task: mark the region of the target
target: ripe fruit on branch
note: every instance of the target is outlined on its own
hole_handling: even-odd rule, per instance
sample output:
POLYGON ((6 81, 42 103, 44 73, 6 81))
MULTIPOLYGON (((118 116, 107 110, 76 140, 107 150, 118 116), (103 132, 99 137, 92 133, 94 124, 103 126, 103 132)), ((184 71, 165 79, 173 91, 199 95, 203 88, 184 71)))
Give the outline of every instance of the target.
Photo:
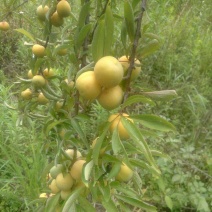
POLYGON ((92 100, 96 99, 99 95, 101 91, 101 87, 97 81, 95 77, 95 75, 93 71, 88 71, 83 73, 77 78, 76 83, 76 87, 79 92, 80 96, 87 100, 92 100))
POLYGON ((53 77, 55 75, 53 69, 50 68, 50 69, 47 68, 43 70, 43 76, 47 78, 53 77))
POLYGON ((39 88, 43 87, 46 83, 46 81, 43 76, 39 75, 35 75, 32 79, 32 83, 35 87, 39 88))
POLYGON ((0 30, 5 31, 9 30, 10 26, 8 22, 4 21, 2 22, 0 22, 0 30))
POLYGON ((29 70, 27 74, 28 78, 30 79, 34 78, 32 77, 36 75, 33 75, 32 70, 29 70))
POLYGON ((57 12, 60 17, 68 17, 71 13, 71 8, 70 4, 66 1, 60 1, 57 5, 56 10, 57 8, 57 12))
POLYGON ((44 105, 48 103, 50 101, 42 94, 44 93, 39 93, 37 100, 39 104, 40 104, 44 105))
MULTIPOLYGON (((139 76, 139 74, 141 71, 141 66, 140 66, 141 64, 139 60, 137 59, 135 59, 135 63, 134 61, 135 66, 132 71, 131 78, 129 79, 134 80, 139 76)), ((129 61, 129 57, 125 56, 123 56, 118 59, 122 66, 124 70, 125 75, 127 75, 127 71, 130 65, 129 61)))
POLYGON ((127 182, 131 179, 133 175, 133 171, 124 163, 122 164, 121 165, 120 170, 116 177, 116 180, 123 182, 127 182))
POLYGON ((57 175, 56 179, 56 183, 57 187, 61 190, 66 190, 64 191, 70 190, 74 183, 74 181, 70 174, 71 173, 61 173, 57 175))
POLYGON ((130 137, 128 132, 124 126, 123 125, 121 121, 121 116, 125 117, 132 122, 133 122, 133 120, 129 118, 127 118, 129 115, 125 113, 121 114, 120 116, 120 114, 116 114, 110 115, 109 119, 107 120, 112 123, 111 124, 109 129, 112 134, 113 132, 116 128, 117 126, 118 128, 118 132, 121 139, 128 139, 130 137))
POLYGON ((56 181, 57 180, 53 179, 50 184, 49 187, 50 188, 52 193, 55 194, 59 192, 60 192, 60 190, 57 185, 56 182, 56 181))
POLYGON ((55 48, 60 48, 56 51, 57 55, 62 56, 66 55, 68 51, 68 49, 67 48, 63 48, 58 46, 55 48))
POLYGON ((73 179, 77 180, 81 180, 83 166, 85 162, 86 164, 86 161, 84 160, 77 160, 73 165, 71 168, 70 173, 73 178, 73 179))
POLYGON ((28 100, 32 98, 32 92, 28 87, 27 89, 21 92, 21 96, 23 99, 28 100))
POLYGON ((98 97, 97 99, 100 105, 104 108, 108 110, 111 110, 116 108, 121 104, 123 97, 123 93, 122 89, 118 84, 117 86, 110 88, 104 89, 98 97))
POLYGON ((57 175, 61 173, 63 170, 63 165, 62 164, 58 164, 54 166, 50 169, 50 174, 53 179, 56 179, 57 175))
POLYGON ((123 68, 119 61, 114 57, 110 56, 104 56, 106 57, 102 57, 100 60, 99 59, 95 65, 94 70, 95 76, 97 80, 100 85, 106 88, 110 88, 115 86, 119 84, 123 78, 124 72, 123 68))
POLYGON ((63 25, 64 21, 62 17, 59 16, 57 12, 54 12, 50 19, 52 25, 56 26, 54 27, 59 27, 63 25))
POLYGON ((38 57, 44 57, 46 53, 45 51, 45 47, 41 45, 37 44, 35 44, 34 46, 33 44, 32 50, 33 54, 38 57))
POLYGON ((77 149, 75 153, 74 149, 68 149, 66 150, 65 151, 65 152, 71 160, 72 159, 73 159, 75 155, 76 158, 74 159, 77 159, 81 157, 82 156, 80 152, 79 152, 77 149))
POLYGON ((60 192, 61 198, 62 200, 66 200, 69 196, 70 195, 72 190, 66 190, 68 191, 64 190, 61 190, 61 194, 60 192))
POLYGON ((45 21, 47 12, 48 12, 49 8, 46 4, 44 7, 41 5, 39 6, 38 7, 36 11, 36 15, 37 14, 39 20, 44 21, 45 21))

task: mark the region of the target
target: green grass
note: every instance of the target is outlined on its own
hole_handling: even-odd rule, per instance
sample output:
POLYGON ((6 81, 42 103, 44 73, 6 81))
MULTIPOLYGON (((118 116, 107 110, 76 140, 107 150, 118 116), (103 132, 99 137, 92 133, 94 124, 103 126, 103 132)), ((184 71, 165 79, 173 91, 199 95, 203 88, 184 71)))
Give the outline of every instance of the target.
POLYGON ((44 170, 46 166, 47 160, 44 149, 44 143, 45 139, 41 131, 40 126, 36 126, 36 123, 32 121, 30 125, 26 126, 20 126, 17 121, 19 116, 18 111, 13 110, 4 105, 4 101, 12 105, 12 107, 16 107, 16 106, 9 97, 14 98, 10 93, 10 89, 1 85, 0 90, 2 97, 0 107, 0 126, 1 130, 0 143, 0 171, 1 175, 0 186, 0 211, 23 211, 29 209, 29 203, 33 200, 37 198, 42 191, 42 189, 46 187, 45 183, 45 175, 44 170))

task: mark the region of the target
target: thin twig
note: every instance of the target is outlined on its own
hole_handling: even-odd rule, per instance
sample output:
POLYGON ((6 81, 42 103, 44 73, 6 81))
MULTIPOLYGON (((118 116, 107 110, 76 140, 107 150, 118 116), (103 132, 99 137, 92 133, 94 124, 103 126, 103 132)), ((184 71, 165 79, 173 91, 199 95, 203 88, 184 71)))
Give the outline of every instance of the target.
POLYGON ((127 71, 127 75, 125 79, 126 80, 125 95, 124 93, 123 103, 126 100, 129 94, 130 86, 130 81, 131 75, 135 65, 135 60, 136 52, 139 40, 141 36, 140 33, 141 30, 141 26, 143 15, 146 9, 146 0, 142 0, 141 5, 141 11, 138 16, 137 21, 136 29, 134 41, 132 47, 130 56, 129 61, 130 64, 128 69, 127 71))

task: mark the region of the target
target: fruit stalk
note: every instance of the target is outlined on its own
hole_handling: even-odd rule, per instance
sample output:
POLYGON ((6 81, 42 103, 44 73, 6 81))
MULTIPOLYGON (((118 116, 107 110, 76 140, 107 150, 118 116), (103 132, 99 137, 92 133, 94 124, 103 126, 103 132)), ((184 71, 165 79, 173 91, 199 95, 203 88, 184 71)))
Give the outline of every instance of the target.
POLYGON ((143 15, 146 9, 146 0, 142 0, 141 5, 141 10, 138 16, 134 40, 133 42, 130 56, 129 61, 130 64, 128 70, 127 69, 126 83, 125 91, 124 95, 123 102, 128 98, 130 87, 130 79, 133 69, 135 65, 135 62, 136 52, 139 40, 141 36, 140 34, 141 28, 141 26, 143 15))

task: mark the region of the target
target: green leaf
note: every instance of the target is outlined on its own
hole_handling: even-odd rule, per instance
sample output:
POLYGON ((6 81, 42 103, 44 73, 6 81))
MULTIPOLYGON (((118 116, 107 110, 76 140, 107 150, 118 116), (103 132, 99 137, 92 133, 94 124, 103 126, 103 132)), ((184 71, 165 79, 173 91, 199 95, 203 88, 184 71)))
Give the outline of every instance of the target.
POLYGON ((88 185, 88 183, 91 172, 93 168, 94 164, 93 160, 92 160, 89 162, 84 166, 83 167, 83 179, 84 185, 85 183, 87 187, 88 185))
POLYGON ((109 201, 105 201, 103 198, 102 203, 103 207, 109 212, 118 212, 118 210, 115 204, 111 199, 109 201))
POLYGON ((128 106, 135 103, 142 103, 149 104, 153 106, 155 106, 155 104, 152 100, 141 95, 135 95, 131 96, 128 98, 126 100, 121 106, 121 109, 123 109, 128 106))
POLYGON ((44 131, 45 135, 48 135, 50 131, 51 130, 56 126, 67 121, 68 120, 60 120, 56 121, 52 120, 49 122, 48 121, 46 126, 44 126, 44 131))
POLYGON ((81 8, 79 16, 78 26, 79 30, 85 25, 85 23, 86 19, 89 14, 90 10, 90 2, 88 2, 84 4, 81 8))
POLYGON ((135 125, 135 124, 123 117, 121 117, 122 124, 123 124, 126 129, 127 129, 130 136, 132 138, 135 145, 136 146, 141 150, 147 160, 151 165, 152 166, 157 170, 160 175, 160 172, 157 167, 156 163, 153 157, 152 156, 151 152, 148 145, 145 140, 144 140, 142 135, 140 131, 135 125))
POLYGON ((89 34, 91 30, 92 24, 88 24, 84 26, 83 26, 81 30, 80 29, 79 33, 77 33, 75 41, 75 48, 78 49, 81 47, 84 41, 89 34))
POLYGON ((135 166, 140 168, 141 169, 145 169, 152 173, 152 174, 156 176, 160 176, 160 174, 159 170, 154 168, 154 167, 149 165, 143 161, 136 159, 130 159, 130 163, 135 166))
POLYGON ((121 164, 121 162, 116 162, 118 163, 113 164, 112 168, 108 174, 107 176, 107 180, 109 180, 113 178, 117 175, 120 170, 121 164))
POLYGON ((70 196, 66 202, 63 208, 62 212, 70 212, 70 209, 74 204, 77 199, 80 195, 82 191, 82 190, 85 188, 81 187, 77 189, 76 189, 70 196))
POLYGON ((104 181, 100 181, 102 182, 98 185, 99 187, 99 189, 102 194, 102 196, 107 203, 110 199, 111 197, 111 190, 110 183, 109 185, 107 181, 106 184, 104 181))
POLYGON ((149 212, 155 212, 157 211, 156 207, 145 202, 141 200, 129 197, 129 196, 120 195, 116 195, 116 197, 124 202, 133 206, 141 208, 149 212))
POLYGON ((105 34, 104 51, 104 56, 112 54, 111 53, 111 49, 113 41, 114 25, 114 21, 112 11, 110 6, 108 3, 105 13, 105 30, 104 28, 105 34))
POLYGON ((165 200, 166 204, 171 211, 173 208, 173 204, 172 200, 169 196, 165 196, 165 200))
POLYGON ((81 196, 78 197, 79 204, 85 211, 94 212, 96 212, 95 208, 94 208, 90 202, 85 198, 81 196))
POLYGON ((118 191, 126 195, 134 198, 138 198, 138 194, 131 188, 130 189, 128 185, 124 185, 119 182, 115 181, 114 180, 111 184, 111 188, 113 188, 118 191))
POLYGON ((131 118, 138 121, 144 126, 148 128, 157 130, 166 132, 171 131, 175 131, 176 129, 174 125, 173 125, 169 122, 163 118, 160 117, 156 115, 150 114, 142 114, 140 115, 135 115, 131 116, 131 118))
POLYGON ((34 42, 36 42, 35 38, 28 32, 25 30, 21 28, 17 29, 14 30, 16 31, 23 34, 24 35, 34 42))
POLYGON ((79 120, 77 120, 73 118, 71 120, 71 124, 74 129, 78 134, 79 136, 87 147, 89 148, 89 144, 88 143, 85 135, 78 121, 79 120))
POLYGON ((119 139, 118 131, 117 126, 113 132, 112 137, 112 148, 115 155, 119 154, 123 149, 124 148, 122 143, 121 142, 120 137, 119 139))
POLYGON ((57 194, 49 198, 46 205, 44 212, 54 211, 56 207, 59 203, 60 195, 60 193, 57 194))
POLYGON ((124 15, 125 23, 127 31, 128 34, 131 41, 132 42, 134 41, 135 31, 135 24, 134 19, 135 21, 134 15, 133 8, 132 10, 132 6, 127 0, 124 4, 124 15))
POLYGON ((154 100, 159 101, 167 101, 177 97, 177 94, 175 90, 164 90, 160 91, 156 91, 148 92, 143 92, 142 95, 146 96, 154 100))
POLYGON ((109 162, 117 163, 122 162, 122 160, 117 158, 112 155, 108 154, 105 153, 102 158, 102 161, 109 162))
POLYGON ((158 40, 157 39, 153 39, 153 40, 144 46, 143 46, 137 50, 140 57, 144 58, 155 52, 160 48, 160 44, 158 40))
POLYGON ((83 73, 87 71, 93 70, 94 66, 94 62, 90 63, 78 71, 75 78, 76 79, 83 73))
POLYGON ((91 51, 92 49, 92 54, 94 62, 97 62, 100 58, 104 56, 104 46, 105 38, 104 40, 105 36, 105 24, 104 20, 100 20, 94 33, 92 44, 91 51))
POLYGON ((104 140, 107 134, 111 123, 107 122, 105 126, 104 125, 104 129, 102 133, 98 139, 98 141, 94 147, 93 152, 93 156, 94 164, 97 165, 98 165, 98 161, 101 147, 102 147, 103 140, 104 140))
POLYGON ((126 50, 127 48, 127 31, 126 27, 125 22, 122 23, 121 32, 121 40, 123 45, 126 50))

